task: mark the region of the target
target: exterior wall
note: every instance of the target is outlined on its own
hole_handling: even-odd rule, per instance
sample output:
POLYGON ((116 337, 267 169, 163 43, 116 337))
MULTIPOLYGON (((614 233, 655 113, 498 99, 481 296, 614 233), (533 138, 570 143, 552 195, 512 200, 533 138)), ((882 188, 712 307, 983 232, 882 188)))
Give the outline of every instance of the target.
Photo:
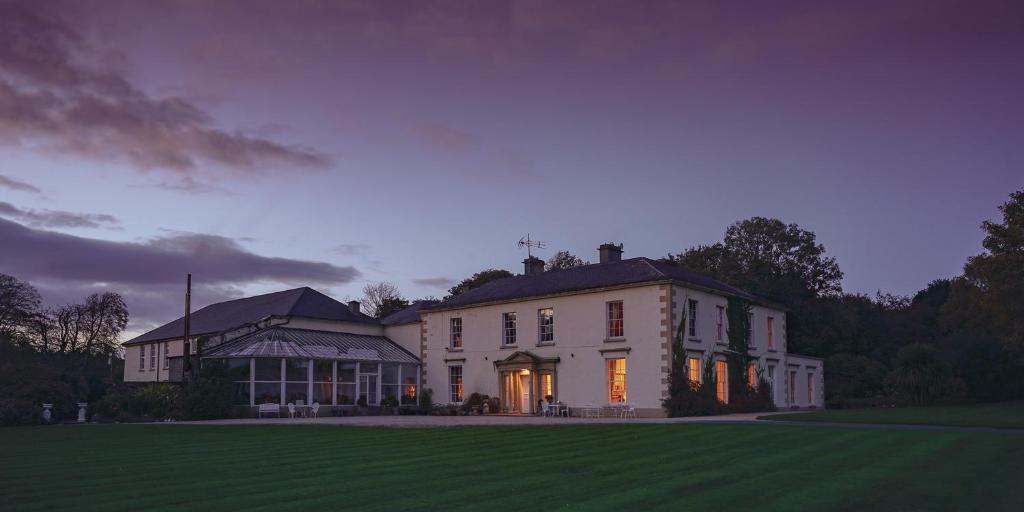
POLYGON ((355 334, 381 336, 384 335, 384 328, 379 325, 375 325, 351 322, 345 322, 304 318, 291 318, 281 327, 291 328, 316 330, 334 332, 342 332, 355 334))
POLYGON ((788 403, 787 407, 810 408, 824 408, 825 401, 824 394, 824 363, 822 359, 802 355, 788 354, 787 359, 787 366, 786 379, 790 378, 792 372, 796 372, 796 380, 793 387, 796 396, 788 397, 789 391, 788 381, 784 393, 788 403), (808 378, 814 384, 808 391, 808 378), (810 390, 810 396, 807 395, 810 390))
POLYGON ((420 322, 390 326, 384 327, 384 335, 417 357, 421 357, 421 326, 420 322))
POLYGON ((573 406, 600 405, 608 403, 606 359, 620 357, 626 358, 626 398, 645 415, 660 415, 664 373, 659 371, 666 363, 662 322, 667 314, 660 309, 667 290, 657 283, 642 286, 523 301, 507 304, 471 307, 450 311, 424 312, 424 363, 426 387, 433 389, 434 402, 445 403, 450 402, 448 366, 463 365, 464 398, 475 392, 498 397, 500 388, 499 372, 494 364, 517 351, 527 351, 544 358, 560 358, 553 381, 556 398, 573 406), (623 300, 624 314, 624 337, 614 340, 606 339, 606 302, 623 300), (538 345, 538 309, 552 308, 554 313, 554 343, 538 345), (502 313, 517 312, 517 345, 510 347, 502 346, 502 313), (450 318, 462 318, 463 350, 450 350, 450 318))
POLYGON ((162 342, 147 343, 125 347, 124 382, 148 382, 167 381, 169 375, 168 368, 163 367, 165 349, 168 356, 173 357, 181 356, 183 349, 182 339, 162 342), (150 369, 149 359, 150 347, 154 345, 158 347, 158 355, 155 367, 150 369), (145 350, 145 364, 143 370, 139 369, 139 350, 145 350))
MULTIPOLYGON (((718 335, 718 307, 727 308, 728 301, 726 297, 679 286, 673 286, 672 315, 673 337, 690 298, 697 301, 696 332, 694 336, 690 336, 687 329, 684 345, 689 357, 700 357, 702 371, 711 353, 713 361, 724 360, 728 344, 728 321, 727 312, 723 309, 722 330, 721 340, 718 335)), ((758 369, 762 372, 762 377, 772 382, 773 393, 776 406, 781 408, 788 407, 787 396, 788 384, 787 355, 786 315, 783 311, 759 305, 752 305, 751 342, 751 355, 757 358, 758 369), (773 348, 768 349, 768 318, 772 318, 774 326, 773 348)))

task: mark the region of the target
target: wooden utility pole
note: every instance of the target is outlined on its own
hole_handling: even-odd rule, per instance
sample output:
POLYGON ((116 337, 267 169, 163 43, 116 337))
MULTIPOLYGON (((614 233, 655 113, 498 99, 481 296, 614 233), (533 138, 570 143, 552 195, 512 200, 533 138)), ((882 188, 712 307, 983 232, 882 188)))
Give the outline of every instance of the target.
MULTIPOLYGON (((187 281, 185 299, 184 332, 183 372, 187 374, 187 380, 191 381, 193 372, 191 357, 190 330, 190 308, 191 286, 192 276, 190 272, 187 275, 187 281)), ((198 354, 198 346, 197 351, 198 354)))

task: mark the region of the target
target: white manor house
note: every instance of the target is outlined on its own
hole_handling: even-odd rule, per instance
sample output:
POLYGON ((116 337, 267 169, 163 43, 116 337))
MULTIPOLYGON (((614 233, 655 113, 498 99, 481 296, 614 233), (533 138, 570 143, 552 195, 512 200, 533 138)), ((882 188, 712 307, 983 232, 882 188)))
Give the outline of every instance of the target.
POLYGON ((190 340, 184 341, 184 317, 125 342, 125 382, 181 381, 186 349, 193 360, 225 359, 236 384, 237 405, 316 403, 339 414, 347 408, 385 403, 416 404, 422 388, 432 389, 434 403, 460 404, 475 392, 499 398, 501 413, 538 414, 545 396, 574 407, 629 403, 643 416, 662 416, 661 400, 666 396, 675 327, 686 312, 685 347, 691 379, 700 379, 703 364, 714 363, 719 399, 728 402, 726 301, 733 295, 751 303, 751 355, 772 387, 777 408, 824 406, 823 365, 821 359, 787 353, 786 314, 780 307, 721 282, 671 264, 642 257, 621 259, 622 245, 604 244, 599 249, 599 262, 569 269, 545 271, 543 261, 534 257, 524 260, 524 274, 496 280, 437 303, 419 303, 379 320, 361 313, 356 301, 346 305, 310 288, 299 288, 209 305, 190 314, 190 340))

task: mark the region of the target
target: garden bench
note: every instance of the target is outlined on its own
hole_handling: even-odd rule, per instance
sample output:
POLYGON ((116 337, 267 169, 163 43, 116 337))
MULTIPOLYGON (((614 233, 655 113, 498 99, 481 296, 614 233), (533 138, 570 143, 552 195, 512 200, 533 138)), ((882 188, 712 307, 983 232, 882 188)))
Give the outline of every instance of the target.
POLYGON ((272 413, 278 415, 280 418, 280 406, 277 404, 265 403, 263 404, 259 404, 258 409, 258 417, 261 418, 264 413, 272 413))

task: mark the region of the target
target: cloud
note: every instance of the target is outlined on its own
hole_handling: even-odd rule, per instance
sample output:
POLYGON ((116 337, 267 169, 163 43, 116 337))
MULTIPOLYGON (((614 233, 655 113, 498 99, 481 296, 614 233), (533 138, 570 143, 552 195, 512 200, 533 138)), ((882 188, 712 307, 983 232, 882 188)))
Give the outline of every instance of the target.
POLYGON ((248 251, 232 239, 214 235, 191 233, 174 233, 140 242, 108 241, 31 228, 12 221, 0 219, 0 240, 4 240, 4 251, 0 263, 0 272, 18 277, 39 286, 48 302, 79 300, 90 290, 113 290, 125 295, 132 317, 132 332, 139 330, 137 325, 163 322, 180 316, 180 292, 185 274, 191 272, 195 283, 209 302, 238 296, 242 286, 261 283, 270 283, 294 286, 330 286, 350 283, 361 275, 356 268, 311 261, 263 256, 248 251))
POLYGON ((479 143, 478 138, 467 132, 444 124, 431 122, 423 122, 410 128, 410 132, 415 138, 433 148, 443 151, 461 153, 477 147, 479 143))
POLYGON ((0 186, 15 191, 23 191, 41 195, 42 191, 38 188, 30 184, 0 174, 0 186))
POLYGON ((352 244, 344 243, 336 246, 332 249, 332 252, 342 255, 349 255, 353 256, 366 254, 369 249, 369 245, 365 244, 352 244))
POLYGON ((209 114, 182 97, 152 98, 115 71, 91 64, 99 52, 58 18, 24 4, 0 3, 0 143, 30 145, 92 159, 127 163, 142 169, 162 169, 184 174, 194 173, 210 164, 251 174, 280 169, 308 169, 325 167, 331 160, 313 150, 218 128, 209 114))
POLYGON ((52 210, 21 209, 9 203, 0 201, 0 216, 17 219, 33 227, 70 228, 90 228, 113 227, 119 224, 119 220, 114 216, 106 214, 81 213, 52 210))
POLYGON ((446 277, 431 277, 429 278, 424 278, 412 279, 413 283, 418 285, 446 289, 456 285, 458 280, 446 277))

